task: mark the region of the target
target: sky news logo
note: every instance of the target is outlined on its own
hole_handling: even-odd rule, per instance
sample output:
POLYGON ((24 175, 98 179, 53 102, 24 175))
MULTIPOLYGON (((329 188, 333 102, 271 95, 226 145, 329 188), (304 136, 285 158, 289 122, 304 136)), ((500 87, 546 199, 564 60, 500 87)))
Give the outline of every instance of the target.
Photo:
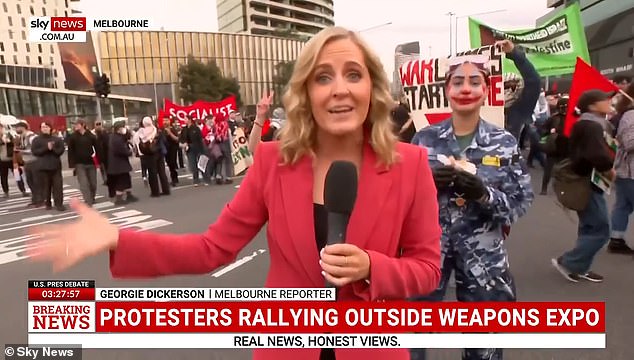
POLYGON ((85 17, 31 17, 29 23, 29 41, 34 42, 86 42, 86 31, 95 31, 106 30, 111 31, 134 30, 138 31, 157 30, 148 19, 88 19, 85 17))
POLYGON ((85 17, 31 17, 29 24, 29 41, 34 42, 86 42, 87 21, 85 17))

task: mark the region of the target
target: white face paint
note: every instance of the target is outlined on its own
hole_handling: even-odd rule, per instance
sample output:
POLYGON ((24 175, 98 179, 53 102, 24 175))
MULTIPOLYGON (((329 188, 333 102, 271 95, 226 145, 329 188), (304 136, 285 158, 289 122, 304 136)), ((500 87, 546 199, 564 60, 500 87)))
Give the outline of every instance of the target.
POLYGON ((478 111, 487 98, 488 92, 486 81, 482 73, 477 67, 469 63, 458 66, 452 75, 447 86, 447 92, 449 97, 450 105, 453 111, 464 113, 468 113, 474 111, 478 111))

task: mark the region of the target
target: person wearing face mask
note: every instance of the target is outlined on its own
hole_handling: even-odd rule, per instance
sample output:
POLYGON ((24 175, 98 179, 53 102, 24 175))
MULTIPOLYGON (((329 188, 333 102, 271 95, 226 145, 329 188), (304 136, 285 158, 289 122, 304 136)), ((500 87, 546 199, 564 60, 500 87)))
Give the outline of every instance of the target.
MULTIPOLYGON (((235 196, 223 209, 217 220, 203 234, 167 234, 120 229, 100 213, 77 202, 72 203, 82 218, 79 222, 38 229, 43 242, 31 259, 51 261, 57 270, 66 268, 89 256, 109 252, 111 273, 116 277, 144 278, 180 274, 205 274, 233 261, 266 224, 271 259, 265 287, 310 288, 323 287, 326 281, 338 288, 337 301, 372 301, 396 299, 403 300, 415 294, 428 293, 438 286, 440 233, 435 189, 425 149, 396 141, 390 116, 392 103, 387 77, 378 57, 357 33, 338 27, 328 27, 313 37, 303 47, 295 65, 284 100, 287 120, 278 141, 261 143, 251 166, 235 196), (358 171, 358 190, 344 243, 327 245, 328 213, 324 203, 324 191, 326 176, 334 161, 346 161, 358 171)), ((410 360, 407 349, 284 349, 254 349, 254 360, 308 360, 327 359, 346 360, 410 360)))
MULTIPOLYGON (((614 157, 605 138, 613 133, 613 127, 606 118, 613 110, 611 103, 614 92, 610 93, 594 89, 582 93, 577 102, 575 113, 579 118, 573 125, 569 138, 569 157, 572 171, 580 176, 590 178, 593 171, 601 173, 611 181, 617 176, 613 166, 614 157)), ((604 277, 590 270, 595 256, 608 241, 610 237, 610 226, 606 201, 603 191, 592 183, 589 199, 584 209, 577 212, 579 220, 577 243, 574 248, 558 257, 551 259, 552 265, 568 280, 572 282, 578 282, 582 279, 592 282, 602 282, 604 277)))
POLYGON ((31 149, 33 154, 36 158, 37 166, 41 180, 41 189, 40 194, 42 194, 47 209, 52 209, 51 194, 57 211, 66 211, 65 206, 63 204, 63 191, 62 166, 60 158, 65 151, 65 145, 62 139, 57 136, 52 136, 52 126, 46 122, 41 123, 41 134, 34 138, 31 149))
MULTIPOLYGON (((507 252, 504 244, 507 234, 505 230, 527 212, 534 198, 530 176, 521 158, 515 137, 509 132, 490 123, 480 117, 480 111, 489 94, 489 72, 486 56, 469 56, 451 59, 445 82, 445 89, 452 112, 452 117, 440 123, 422 129, 414 136, 412 143, 427 149, 438 194, 440 223, 442 228, 441 247, 442 258, 441 267, 442 272, 440 285, 432 294, 415 297, 417 301, 441 301, 445 296, 451 274, 455 272, 457 301, 470 302, 495 301, 516 301, 515 282, 510 271, 507 252)), ((466 360, 503 359, 502 349, 465 349, 461 358, 466 360)), ((424 349, 412 349, 412 360, 425 359, 426 353, 424 349)), ((498 45, 507 52, 512 49, 507 41, 498 45)))
POLYGON ((117 121, 113 126, 113 133, 109 136, 107 177, 109 190, 110 195, 114 195, 114 205, 121 205, 137 201, 139 199, 133 195, 131 191, 132 186, 130 172, 133 170, 129 160, 133 153, 133 146, 129 141, 129 136, 125 121, 117 121))

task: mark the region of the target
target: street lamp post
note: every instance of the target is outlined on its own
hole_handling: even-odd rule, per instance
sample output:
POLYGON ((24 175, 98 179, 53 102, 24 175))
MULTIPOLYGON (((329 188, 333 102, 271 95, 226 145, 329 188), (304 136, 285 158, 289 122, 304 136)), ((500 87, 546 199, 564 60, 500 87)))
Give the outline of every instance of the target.
POLYGON ((457 38, 457 34, 453 34, 453 24, 452 26, 453 17, 457 14, 453 12, 447 12, 449 13, 445 14, 449 16, 449 28, 450 32, 449 45, 449 50, 450 56, 453 56, 452 39, 455 35, 457 38))

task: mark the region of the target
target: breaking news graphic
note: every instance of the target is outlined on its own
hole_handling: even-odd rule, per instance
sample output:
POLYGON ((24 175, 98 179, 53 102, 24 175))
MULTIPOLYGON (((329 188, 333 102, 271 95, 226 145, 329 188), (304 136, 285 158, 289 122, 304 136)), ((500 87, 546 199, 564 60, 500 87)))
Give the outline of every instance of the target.
POLYGON ((482 343, 492 347, 515 348, 605 348, 605 304, 593 302, 567 303, 466 303, 358 302, 336 302, 334 289, 268 288, 239 289, 211 288, 96 288, 93 280, 31 280, 29 284, 28 322, 30 343, 65 344, 81 344, 83 349, 126 348, 206 348, 229 349, 254 348, 409 348, 422 345, 431 348, 451 348, 472 347, 482 343))

